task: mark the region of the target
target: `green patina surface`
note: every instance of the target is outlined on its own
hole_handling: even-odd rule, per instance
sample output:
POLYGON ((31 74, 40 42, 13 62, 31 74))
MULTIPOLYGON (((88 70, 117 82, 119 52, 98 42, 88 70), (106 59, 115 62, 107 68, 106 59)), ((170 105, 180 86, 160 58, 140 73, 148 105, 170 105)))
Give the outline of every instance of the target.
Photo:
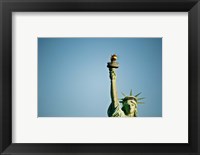
POLYGON ((141 93, 138 94, 134 96, 132 93, 132 89, 129 96, 126 96, 124 93, 123 96, 125 97, 119 100, 118 99, 117 89, 116 82, 117 77, 116 73, 116 69, 120 66, 119 65, 116 61, 117 59, 117 55, 115 54, 111 56, 111 62, 108 62, 108 63, 107 67, 109 68, 109 72, 111 83, 110 93, 111 95, 111 104, 110 104, 107 112, 109 117, 137 117, 137 105, 144 102, 138 102, 144 98, 138 98, 138 97, 141 93), (121 102, 122 106, 120 104, 121 102))

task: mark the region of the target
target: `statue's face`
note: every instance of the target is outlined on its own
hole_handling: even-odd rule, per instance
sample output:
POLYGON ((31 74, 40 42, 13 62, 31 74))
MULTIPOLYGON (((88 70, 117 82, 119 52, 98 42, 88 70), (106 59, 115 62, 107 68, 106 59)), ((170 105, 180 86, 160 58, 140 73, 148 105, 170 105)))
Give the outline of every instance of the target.
POLYGON ((135 112, 136 106, 136 102, 133 100, 128 100, 124 102, 123 105, 123 109, 126 115, 127 114, 133 114, 135 112))

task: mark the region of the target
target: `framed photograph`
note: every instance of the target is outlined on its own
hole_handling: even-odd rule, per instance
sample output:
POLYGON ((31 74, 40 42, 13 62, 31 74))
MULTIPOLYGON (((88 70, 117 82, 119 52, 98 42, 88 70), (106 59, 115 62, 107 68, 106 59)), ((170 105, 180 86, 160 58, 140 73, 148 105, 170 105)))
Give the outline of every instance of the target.
POLYGON ((199 1, 181 0, 174 1, 166 0, 159 1, 113 0, 72 1, 68 0, 0 0, 0 28, 1 32, 0 49, 0 92, 1 96, 0 147, 1 154, 89 154, 188 154, 199 154, 199 115, 200 109, 198 105, 199 97, 198 93, 199 39, 199 15, 200 5, 199 1))

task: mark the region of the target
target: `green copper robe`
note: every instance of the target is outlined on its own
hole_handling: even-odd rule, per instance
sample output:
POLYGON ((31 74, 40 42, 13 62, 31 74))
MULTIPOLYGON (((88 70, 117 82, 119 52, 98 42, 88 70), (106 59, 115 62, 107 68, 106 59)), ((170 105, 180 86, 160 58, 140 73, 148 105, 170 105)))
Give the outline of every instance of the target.
POLYGON ((127 117, 124 112, 120 107, 120 104, 118 104, 118 105, 115 109, 112 104, 112 102, 109 107, 107 112, 109 117, 127 117))

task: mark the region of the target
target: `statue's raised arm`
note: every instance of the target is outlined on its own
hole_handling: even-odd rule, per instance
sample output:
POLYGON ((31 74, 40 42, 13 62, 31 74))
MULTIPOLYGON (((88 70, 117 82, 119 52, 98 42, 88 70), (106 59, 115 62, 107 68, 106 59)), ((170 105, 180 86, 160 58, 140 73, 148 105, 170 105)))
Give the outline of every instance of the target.
POLYGON ((107 67, 109 68, 109 72, 111 83, 111 91, 110 89, 111 96, 111 100, 114 107, 115 109, 118 105, 119 106, 118 96, 117 92, 116 81, 117 76, 115 71, 119 66, 118 62, 116 62, 117 58, 117 55, 115 54, 111 56, 111 62, 108 62, 107 67))
POLYGON ((116 82, 117 77, 116 73, 116 69, 119 67, 119 63, 115 60, 117 60, 117 55, 115 54, 113 54, 110 59, 111 61, 107 63, 107 67, 109 68, 109 72, 111 83, 111 87, 110 91, 111 95, 111 103, 108 109, 108 116, 111 117, 121 117, 125 116, 123 111, 121 109, 118 98, 116 82))

